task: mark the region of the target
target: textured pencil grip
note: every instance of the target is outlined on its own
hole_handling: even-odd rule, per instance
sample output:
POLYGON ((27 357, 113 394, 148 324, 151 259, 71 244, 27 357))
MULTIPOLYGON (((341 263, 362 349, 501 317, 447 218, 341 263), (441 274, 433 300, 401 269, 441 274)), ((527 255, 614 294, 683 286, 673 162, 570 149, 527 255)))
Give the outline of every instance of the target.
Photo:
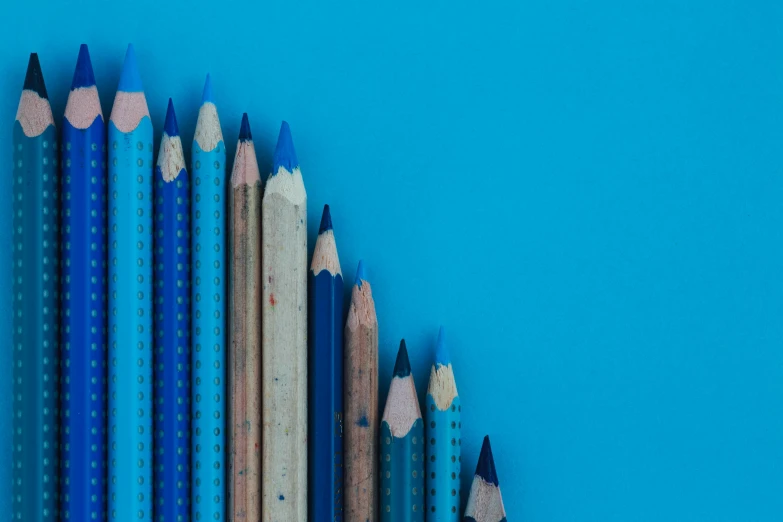
POLYGON ((427 488, 427 522, 454 522, 459 520, 460 496, 461 436, 461 407, 459 397, 455 397, 449 407, 444 411, 440 410, 432 396, 428 393, 426 398, 427 430, 427 452, 426 466, 427 488))
POLYGON ((417 419, 407 434, 400 438, 394 437, 387 422, 382 421, 380 431, 380 467, 381 473, 380 522, 422 522, 424 518, 425 503, 424 482, 424 433, 422 419, 417 419))

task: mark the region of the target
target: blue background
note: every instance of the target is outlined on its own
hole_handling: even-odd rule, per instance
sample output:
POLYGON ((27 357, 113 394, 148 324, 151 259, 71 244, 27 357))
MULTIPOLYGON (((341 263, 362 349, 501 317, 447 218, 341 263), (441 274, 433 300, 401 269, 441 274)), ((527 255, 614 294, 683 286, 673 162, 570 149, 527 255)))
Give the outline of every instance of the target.
MULTIPOLYGON (((773 521, 783 517, 783 278, 783 171, 783 38, 780 2, 688 1, 587 2, 582 0, 457 2, 392 2, 89 2, 9 3, 0 32, 1 143, 0 189, 8 204, 0 205, 0 222, 11 223, 11 130, 29 51, 38 51, 59 125, 80 43, 89 43, 104 110, 108 118, 127 42, 135 42, 158 143, 168 96, 173 96, 188 155, 205 73, 211 72, 229 153, 233 157, 241 113, 248 110, 263 172, 268 170, 281 118, 290 121, 309 196, 309 229, 314 240, 323 203, 331 203, 342 266, 349 282, 360 257, 366 260, 381 323, 381 395, 384 400, 399 338, 406 336, 422 401, 438 325, 447 326, 463 408, 463 480, 467 488, 484 433, 490 433, 509 519, 532 521, 773 521)), ((0 227, 0 331, 10 329, 10 227, 0 227)), ((0 407, 10 409, 10 352, 7 339, 2 352, 0 407)), ((2 443, 8 448, 10 414, 3 416, 2 443)), ((2 451, 1 469, 9 470, 11 453, 2 451)))

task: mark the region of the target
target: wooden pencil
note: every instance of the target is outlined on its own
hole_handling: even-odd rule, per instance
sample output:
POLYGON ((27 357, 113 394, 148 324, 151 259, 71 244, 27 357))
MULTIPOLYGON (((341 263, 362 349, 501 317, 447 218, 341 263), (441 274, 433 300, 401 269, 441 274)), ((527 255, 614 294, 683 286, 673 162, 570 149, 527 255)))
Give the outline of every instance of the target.
POLYGON ((464 518, 464 522, 506 522, 506 516, 490 444, 489 437, 485 436, 468 499, 464 518))
POLYGON ((310 296, 309 307, 309 339, 311 344, 309 358, 309 518, 309 522, 325 522, 343 519, 343 302, 344 296, 343 281, 329 207, 325 205, 312 260, 309 279, 310 296))
POLYGON ((13 296, 14 396, 13 509, 15 519, 27 522, 41 522, 59 519, 58 506, 58 396, 59 270, 58 253, 59 170, 57 163, 57 135, 38 57, 34 52, 30 57, 13 130, 13 185, 14 201, 13 296))
POLYGON ((428 522, 455 522, 459 519, 460 495, 461 441, 461 405, 452 368, 450 356, 445 341, 444 330, 441 326, 437 342, 435 362, 431 368, 425 411, 427 416, 426 487, 428 497, 427 518, 428 522))
POLYGON ((154 515, 157 520, 188 521, 190 512, 190 294, 190 185, 180 136, 172 100, 169 99, 164 128, 161 139, 155 171, 154 248, 155 279, 154 292, 155 329, 154 366, 154 420, 155 440, 154 473, 155 494, 154 515))
POLYGON ((193 333, 192 392, 192 520, 225 520, 225 442, 226 291, 226 233, 225 220, 226 192, 226 150, 216 107, 213 98, 210 78, 207 74, 192 149, 192 238, 193 302, 192 329, 193 333))
POLYGON ((261 485, 261 407, 260 403, 261 365, 260 343, 261 335, 259 316, 261 278, 260 222, 262 199, 259 171, 247 114, 244 113, 232 172, 231 221, 230 314, 229 395, 231 399, 229 427, 230 451, 228 477, 228 521, 258 521, 261 513, 260 491, 261 485))
POLYGON ((132 44, 127 51, 108 127, 109 218, 108 293, 109 358, 108 383, 109 400, 108 413, 108 516, 112 521, 125 522, 152 521, 152 445, 153 385, 152 381, 153 329, 152 318, 153 179, 153 130, 132 44))
POLYGON ((105 381, 106 333, 105 329, 106 267, 106 129, 87 45, 82 44, 80 50, 66 107, 62 130, 63 222, 63 296, 62 303, 63 347, 62 382, 63 404, 61 491, 62 497, 62 517, 67 520, 97 520, 104 517, 105 509, 105 416, 106 412, 105 381))
POLYGON ((405 342, 401 340, 400 346, 380 428, 381 484, 381 507, 380 518, 381 522, 423 522, 425 498, 424 487, 424 431, 422 418, 405 342))
POLYGON ((378 324, 371 286, 366 277, 363 262, 359 261, 353 291, 344 333, 344 454, 344 468, 345 522, 377 522, 378 477, 378 324))
POLYGON ((274 157, 273 169, 266 186, 262 213, 264 266, 262 307, 263 333, 263 442, 263 485, 262 490, 263 522, 306 522, 308 509, 307 498, 307 274, 307 229, 306 194, 288 123, 282 123, 274 157))

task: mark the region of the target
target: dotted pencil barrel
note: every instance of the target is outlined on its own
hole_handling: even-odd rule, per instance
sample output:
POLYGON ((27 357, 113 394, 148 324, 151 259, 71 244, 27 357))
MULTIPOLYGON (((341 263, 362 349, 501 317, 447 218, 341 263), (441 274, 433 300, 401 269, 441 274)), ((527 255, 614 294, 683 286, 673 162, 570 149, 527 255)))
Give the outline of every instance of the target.
POLYGON ((106 383, 106 311, 106 131, 87 47, 82 44, 65 113, 62 132, 63 221, 62 378, 62 439, 61 482, 63 519, 85 521, 105 519, 105 482, 106 464, 105 443, 106 399, 104 391, 106 383))
POLYGON ((193 305, 192 328, 193 335, 192 398, 192 514, 194 520, 225 521, 225 430, 226 294, 225 203, 226 199, 225 174, 226 152, 216 108, 213 101, 209 75, 206 81, 192 149, 192 255, 193 305))
POLYGON ((108 261, 109 289, 108 304, 109 324, 108 491, 108 519, 112 521, 133 522, 152 520, 152 345, 153 341, 152 318, 152 258, 153 228, 152 210, 153 130, 137 67, 133 47, 129 46, 108 128, 109 220, 109 248, 108 261))
POLYGON ((155 447, 154 466, 155 500, 154 505, 155 521, 187 522, 190 518, 190 226, 190 190, 182 146, 172 102, 170 98, 155 171, 154 250, 155 280, 154 299, 155 320, 154 363, 154 412, 155 447))
POLYGON ((58 270, 58 184, 57 137, 37 55, 32 53, 13 131, 13 222, 14 226, 13 271, 13 352, 14 356, 13 385, 14 401, 13 436, 13 519, 25 522, 58 521, 58 473, 57 464, 58 442, 58 270))

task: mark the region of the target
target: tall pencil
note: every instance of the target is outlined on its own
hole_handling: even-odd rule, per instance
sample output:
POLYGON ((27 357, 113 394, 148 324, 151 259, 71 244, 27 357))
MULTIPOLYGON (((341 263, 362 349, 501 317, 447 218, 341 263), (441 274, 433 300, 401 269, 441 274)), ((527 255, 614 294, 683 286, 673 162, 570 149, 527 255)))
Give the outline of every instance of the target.
POLYGON ((61 490, 63 518, 67 520, 97 520, 105 518, 105 416, 106 412, 105 381, 106 334, 105 330, 106 266, 106 130, 88 49, 84 43, 80 49, 72 84, 65 111, 62 133, 63 217, 63 299, 62 303, 63 345, 62 383, 63 405, 61 490))
POLYGON ((207 74, 192 149, 192 177, 193 181, 192 226, 193 313, 192 318, 193 343, 192 382, 192 520, 225 520, 225 437, 226 291, 226 232, 225 223, 226 193, 226 151, 217 111, 213 98, 210 78, 207 74))
POLYGON ((360 261, 356 273, 356 280, 352 290, 352 296, 344 333, 345 342, 344 359, 344 402, 345 413, 344 420, 344 468, 345 522, 377 522, 378 477, 378 324, 371 286, 366 277, 363 262, 360 261))
POLYGON ((309 468, 310 477, 309 522, 325 522, 343 519, 343 344, 343 279, 336 246, 329 206, 325 205, 311 265, 309 280, 310 294, 310 325, 309 338, 311 344, 308 369, 310 393, 309 408, 309 468))
POLYGON ((231 282, 230 301, 231 347, 229 357, 229 393, 231 398, 229 427, 230 447, 228 478, 229 521, 259 521, 261 512, 260 492, 261 484, 261 398, 260 394, 261 374, 261 333, 259 317, 261 274, 260 221, 262 200, 260 176, 247 114, 243 114, 232 174, 231 227, 231 282))
POLYGON ((264 522, 306 522, 308 513, 307 496, 307 298, 307 227, 306 194, 288 123, 282 123, 274 157, 273 171, 267 182, 263 202, 263 260, 264 264, 262 308, 263 332, 263 408, 264 428, 262 505, 264 522))
POLYGON ((153 177, 152 126, 132 44, 127 51, 108 127, 109 209, 109 288, 108 303, 109 325, 109 427, 108 516, 112 521, 125 522, 152 521, 152 423, 153 405, 152 360, 153 350, 152 309, 153 177))
POLYGON ((427 521, 432 522, 456 522, 459 518, 460 495, 461 439, 461 405, 452 368, 450 356, 446 346, 444 330, 441 326, 437 342, 435 364, 432 365, 426 401, 427 431, 426 479, 428 500, 427 511, 427 521))
POLYGON ((506 516, 490 444, 489 437, 485 436, 471 488, 466 508, 464 522, 506 522, 506 516))
POLYGON ((381 522, 423 522, 425 497, 424 490, 424 434, 423 423, 407 352, 405 341, 401 340, 400 346, 380 428, 381 476, 381 522))
POLYGON ((13 282, 14 410, 14 468, 13 475, 14 515, 18 521, 38 522, 58 520, 58 353, 59 241, 58 222, 59 200, 58 190, 57 139, 52 113, 37 54, 33 53, 30 58, 13 129, 14 168, 13 172, 14 214, 13 282))
POLYGON ((155 414, 154 418, 155 440, 154 473, 155 493, 155 520, 173 520, 187 522, 190 514, 190 371, 190 186, 173 103, 169 100, 155 171, 154 247, 155 279, 154 299, 155 321, 154 392, 155 414))

